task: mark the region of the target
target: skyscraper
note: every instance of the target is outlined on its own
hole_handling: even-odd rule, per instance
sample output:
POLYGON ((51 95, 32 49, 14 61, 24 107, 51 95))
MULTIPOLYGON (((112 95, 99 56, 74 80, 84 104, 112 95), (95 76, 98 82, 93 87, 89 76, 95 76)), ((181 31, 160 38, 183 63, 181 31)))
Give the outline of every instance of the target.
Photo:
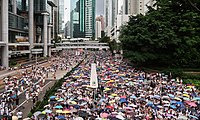
POLYGON ((60 34, 64 34, 64 9, 65 11, 64 4, 64 0, 59 0, 59 31, 58 29, 59 33, 60 34))
POLYGON ((153 5, 153 0, 104 0, 104 7, 105 25, 105 35, 111 38, 111 40, 113 40, 118 41, 118 37, 120 32, 120 27, 128 21, 129 21, 129 17, 130 15, 145 14, 148 10, 146 5, 151 6, 153 5))
POLYGON ((94 37, 95 31, 95 8, 96 8, 95 4, 95 0, 71 0, 71 4, 70 21, 70 37, 73 38, 90 38, 94 37))
POLYGON ((96 6, 95 0, 85 0, 85 37, 88 38, 94 37, 95 31, 95 12, 96 14, 95 10, 95 6, 96 6))

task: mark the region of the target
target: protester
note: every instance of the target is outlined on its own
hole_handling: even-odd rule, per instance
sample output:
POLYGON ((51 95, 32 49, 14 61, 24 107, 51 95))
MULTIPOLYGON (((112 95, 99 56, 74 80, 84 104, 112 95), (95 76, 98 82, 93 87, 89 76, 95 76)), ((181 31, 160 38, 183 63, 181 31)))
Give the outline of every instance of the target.
MULTIPOLYGON (((141 70, 137 70, 123 61, 113 58, 110 52, 106 51, 97 51, 95 52, 87 51, 87 56, 82 64, 76 69, 72 75, 66 78, 60 89, 58 89, 54 96, 49 97, 49 104, 45 106, 44 111, 37 115, 36 114, 32 117, 36 119, 41 118, 40 114, 48 118, 61 119, 73 120, 77 119, 90 120, 98 119, 99 120, 103 119, 112 120, 140 120, 144 119, 151 120, 186 119, 184 120, 193 119, 200 119, 200 95, 199 91, 194 87, 196 86, 182 84, 182 80, 176 81, 179 79, 173 79, 169 76, 162 73, 146 73, 141 70), (99 86, 96 90, 90 87, 90 71, 91 63, 97 63, 98 85, 99 86)), ((73 58, 77 58, 82 55, 80 54, 73 58)))

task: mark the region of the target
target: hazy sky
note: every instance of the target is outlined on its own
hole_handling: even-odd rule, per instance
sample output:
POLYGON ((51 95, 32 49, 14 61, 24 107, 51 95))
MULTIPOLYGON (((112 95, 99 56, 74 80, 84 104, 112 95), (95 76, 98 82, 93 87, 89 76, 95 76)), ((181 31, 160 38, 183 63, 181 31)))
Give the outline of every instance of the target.
MULTIPOLYGON (((96 0, 96 15, 103 15, 104 13, 103 14, 104 10, 104 0, 96 0)), ((66 7, 65 12, 65 18, 64 16, 65 23, 70 20, 70 0, 64 0, 65 4, 65 9, 66 7)))
POLYGON ((97 7, 96 11, 96 15, 103 15, 104 13, 104 0, 96 0, 96 7, 97 7))

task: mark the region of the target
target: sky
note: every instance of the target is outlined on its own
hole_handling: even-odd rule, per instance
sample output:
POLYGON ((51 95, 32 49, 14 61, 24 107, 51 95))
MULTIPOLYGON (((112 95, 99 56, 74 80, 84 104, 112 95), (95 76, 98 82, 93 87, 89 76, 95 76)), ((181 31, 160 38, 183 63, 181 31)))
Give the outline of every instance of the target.
MULTIPOLYGON (((101 15, 105 14, 103 13, 104 11, 104 0, 96 0, 96 16, 101 15)), ((64 18, 65 23, 70 20, 70 0, 64 0, 65 4, 64 2, 65 6, 64 4, 65 9, 65 13, 64 18)))

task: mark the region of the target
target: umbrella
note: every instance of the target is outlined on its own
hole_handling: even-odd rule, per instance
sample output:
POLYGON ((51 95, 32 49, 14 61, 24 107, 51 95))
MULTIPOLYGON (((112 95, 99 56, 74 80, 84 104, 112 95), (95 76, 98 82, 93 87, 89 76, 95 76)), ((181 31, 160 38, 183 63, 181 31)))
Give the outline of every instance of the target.
POLYGON ((173 109, 176 109, 176 106, 172 105, 169 106, 173 109))
POLYGON ((76 109, 80 109, 80 107, 81 106, 77 105, 72 106, 76 109))
POLYGON ((196 97, 191 100, 197 101, 200 101, 200 97, 196 97))
POLYGON ((169 96, 163 96, 162 99, 169 99, 169 96))
POLYGON ((41 114, 43 113, 40 114, 36 117, 42 118, 46 117, 46 114, 41 114))
POLYGON ((78 111, 78 116, 81 117, 85 118, 86 117, 89 115, 86 111, 80 110, 82 111, 78 111))
POLYGON ((125 98, 126 100, 126 96, 122 96, 119 98, 125 98))
POLYGON ((61 97, 60 99, 56 101, 60 102, 64 101, 63 97, 62 99, 61 97))
POLYGON ((185 116, 180 115, 178 118, 178 120, 187 120, 189 119, 185 116))
POLYGON ((137 106, 138 105, 131 104, 128 106, 136 108, 137 106))
POLYGON ((128 101, 126 99, 122 98, 120 100, 121 103, 128 103, 128 101))
POLYGON ((184 97, 189 97, 187 98, 191 97, 187 94, 183 94, 184 97))
POLYGON ((71 109, 70 111, 71 113, 75 113, 79 110, 75 109, 71 109))
POLYGON ((171 98, 174 98, 175 96, 171 94, 167 95, 171 98))
POLYGON ((107 106, 106 108, 110 109, 114 109, 114 107, 112 106, 107 106))
POLYGON ((65 116, 59 116, 56 118, 61 119, 65 119, 65 116))
POLYGON ((52 113, 52 111, 47 109, 43 111, 47 113, 52 113))
POLYGON ((111 94, 111 96, 115 97, 119 95, 116 94, 111 94))
POLYGON ((58 96, 51 96, 50 99, 54 99, 58 96))
POLYGON ((73 120, 85 120, 81 117, 78 117, 73 120))
POLYGON ((56 113, 62 113, 62 110, 56 110, 56 113))
POLYGON ((103 118, 107 118, 109 114, 107 113, 102 113, 100 116, 103 118))
POLYGON ((68 110, 64 110, 65 111, 61 111, 63 112, 61 113, 68 114, 72 112, 68 110))
POLYGON ((153 98, 159 99, 161 97, 158 95, 154 95, 153 98))
POLYGON ((183 97, 184 100, 189 101, 190 101, 190 99, 186 97, 183 97))
POLYGON ((174 100, 181 101, 182 101, 180 98, 176 97, 175 96, 174 100))
POLYGON ((55 106, 54 108, 58 109, 62 109, 63 108, 60 104, 59 106, 55 106))
POLYGON ((78 103, 74 101, 69 102, 74 105, 76 105, 78 103))
POLYGON ((186 101, 185 103, 191 106, 192 107, 197 107, 196 103, 194 102, 186 101))
POLYGON ((50 104, 46 105, 45 104, 44 108, 49 107, 50 107, 50 104))
POLYGON ((37 116, 43 112, 40 111, 38 111, 33 114, 33 115, 37 117, 37 116))
POLYGON ((130 96, 131 99, 135 99, 138 98, 134 95, 130 96))
POLYGON ((198 119, 198 117, 191 115, 189 115, 189 117, 194 119, 198 119))
POLYGON ((125 119, 122 115, 118 115, 115 117, 121 120, 125 120, 125 119))

